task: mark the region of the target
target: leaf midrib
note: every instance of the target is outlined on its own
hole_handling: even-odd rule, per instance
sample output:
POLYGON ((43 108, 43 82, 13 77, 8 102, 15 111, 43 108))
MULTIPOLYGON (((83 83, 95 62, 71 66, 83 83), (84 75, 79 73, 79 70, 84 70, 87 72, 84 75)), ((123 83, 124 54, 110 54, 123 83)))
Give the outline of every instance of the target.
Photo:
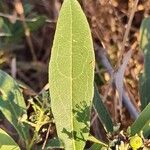
MULTIPOLYGON (((72 16, 73 18, 72 9, 72 4, 71 0, 69 0, 70 4, 71 19, 71 112, 73 109, 73 48, 72 50, 73 46, 72 44, 73 42, 73 23, 72 16)), ((76 147, 74 140, 74 136, 72 130, 73 132, 74 126, 74 118, 72 117, 72 113, 71 115, 71 119, 72 131, 71 130, 73 139, 72 141, 73 147, 74 150, 76 147)))

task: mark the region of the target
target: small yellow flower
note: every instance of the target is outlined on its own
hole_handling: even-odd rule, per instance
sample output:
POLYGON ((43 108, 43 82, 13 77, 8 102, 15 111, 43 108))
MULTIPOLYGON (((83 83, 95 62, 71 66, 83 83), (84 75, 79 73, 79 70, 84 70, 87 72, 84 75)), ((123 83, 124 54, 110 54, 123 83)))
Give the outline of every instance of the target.
POLYGON ((130 146, 131 146, 133 150, 136 150, 143 146, 143 142, 141 137, 136 134, 136 135, 130 138, 130 146))

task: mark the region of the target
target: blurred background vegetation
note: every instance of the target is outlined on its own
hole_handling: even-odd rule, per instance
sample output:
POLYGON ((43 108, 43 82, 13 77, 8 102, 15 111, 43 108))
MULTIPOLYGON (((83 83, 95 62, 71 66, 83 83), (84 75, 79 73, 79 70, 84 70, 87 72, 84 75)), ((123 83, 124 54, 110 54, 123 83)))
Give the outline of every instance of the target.
MULTIPOLYGON (((0 69, 4 70, 10 74, 20 82, 30 88, 32 92, 36 93, 41 91, 48 81, 48 66, 57 20, 63 0, 0 0, 0 69)), ((114 67, 119 59, 122 43, 127 26, 128 21, 130 17, 132 9, 135 4, 135 0, 80 0, 81 5, 88 19, 90 25, 94 43, 104 47, 108 58, 114 67)), ((125 88, 132 102, 139 111, 140 105, 138 87, 139 74, 142 72, 143 66, 143 56, 139 46, 139 29, 143 18, 150 15, 150 0, 139 0, 137 8, 135 12, 130 31, 125 47, 125 52, 131 49, 133 49, 132 59, 130 61, 125 73, 125 88)), ((110 78, 108 73, 99 62, 96 62, 96 82, 100 85, 99 88, 101 94, 105 96, 110 78)), ((115 121, 119 122, 119 115, 117 108, 115 101, 117 98, 115 91, 111 87, 107 93, 107 98, 105 103, 109 108, 111 115, 115 121)), ((123 127, 127 127, 133 121, 125 108, 123 108, 123 118, 122 123, 123 127)))

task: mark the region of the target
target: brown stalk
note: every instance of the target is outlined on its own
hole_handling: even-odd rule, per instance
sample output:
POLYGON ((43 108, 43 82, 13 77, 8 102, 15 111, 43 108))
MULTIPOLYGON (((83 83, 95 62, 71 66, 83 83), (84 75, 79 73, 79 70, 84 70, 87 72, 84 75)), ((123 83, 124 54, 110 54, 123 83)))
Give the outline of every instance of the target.
POLYGON ((31 37, 30 29, 29 29, 27 24, 25 20, 24 11, 22 3, 20 0, 15 0, 14 4, 15 8, 15 9, 17 13, 20 17, 22 21, 24 30, 25 32, 26 39, 31 51, 32 56, 34 61, 37 61, 37 59, 33 45, 31 37))
POLYGON ((122 45, 120 51, 120 55, 118 59, 118 62, 116 68, 118 69, 121 64, 121 63, 125 49, 125 47, 130 31, 131 27, 135 12, 136 12, 137 7, 139 0, 135 0, 135 2, 133 8, 131 12, 131 15, 130 15, 126 30, 124 35, 122 44, 120 45, 122 45))

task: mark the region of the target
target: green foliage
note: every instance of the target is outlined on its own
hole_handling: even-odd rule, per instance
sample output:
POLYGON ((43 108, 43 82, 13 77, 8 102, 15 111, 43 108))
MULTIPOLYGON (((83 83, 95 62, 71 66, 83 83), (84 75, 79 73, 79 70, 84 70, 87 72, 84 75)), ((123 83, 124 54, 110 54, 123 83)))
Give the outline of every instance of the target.
POLYGON ((91 101, 93 97, 94 68, 93 64, 94 58, 94 53, 91 35, 90 31, 89 26, 80 6, 76 0, 65 0, 62 7, 58 21, 52 50, 49 73, 49 80, 51 96, 51 105, 54 116, 56 123, 57 131, 59 138, 63 140, 66 150, 83 149, 89 133, 90 112, 91 106, 91 101))
POLYGON ((149 70, 150 62, 150 16, 149 18, 145 18, 142 23, 140 30, 140 46, 144 54, 144 72, 141 76, 139 81, 140 87, 139 85, 140 92, 141 104, 142 104, 141 106, 142 110, 145 108, 150 101, 150 91, 149 93, 150 85, 150 68, 149 70))
POLYGON ((63 142, 56 138, 52 139, 51 139, 47 142, 47 146, 46 144, 45 148, 47 150, 55 148, 64 148, 63 142))
MULTIPOLYGON (((7 19, 5 22, 9 25, 8 27, 10 31, 11 35, 11 36, 8 37, 3 40, 5 44, 5 45, 3 44, 4 46, 7 45, 8 43, 11 44, 9 43, 13 44, 13 42, 18 42, 22 39, 21 38, 25 36, 25 32, 23 27, 22 22, 18 21, 15 22, 15 24, 11 24, 7 19)), ((27 25, 31 33, 32 32, 37 31, 40 27, 44 25, 46 18, 45 16, 40 16, 33 18, 33 21, 27 22, 27 25)))
POLYGON ((103 102, 102 101, 101 97, 100 96, 97 88, 96 85, 95 85, 94 89, 95 87, 94 94, 93 105, 100 119, 103 123, 107 132, 113 132, 113 123, 111 119, 110 115, 103 102))
MULTIPOLYGON (((53 117, 51 111, 49 99, 49 95, 47 91, 43 91, 40 95, 35 96, 34 98, 30 98, 28 101, 30 106, 32 107, 33 111, 31 113, 29 117, 25 115, 21 118, 21 122, 27 123, 29 125, 34 129, 34 131, 32 139, 30 140, 29 149, 32 149, 34 144, 42 141, 42 136, 40 132, 41 128, 44 132, 45 131, 49 130, 45 127, 44 129, 44 125, 51 125, 53 119, 51 118, 53 117)), ((50 147, 51 143, 53 144, 53 139, 52 142, 47 142, 50 147)))
POLYGON ((133 131, 133 133, 137 132, 138 134, 139 130, 142 130, 145 137, 148 137, 150 132, 150 120, 149 116, 150 112, 150 95, 149 91, 150 87, 150 68, 149 70, 150 62, 150 17, 147 18, 145 18, 142 22, 140 30, 140 46, 144 54, 144 71, 142 75, 140 76, 139 85, 140 94, 141 102, 141 109, 143 110, 138 119, 133 125, 132 133, 133 131))
POLYGON ((150 105, 149 103, 141 113, 137 120, 132 124, 131 129, 131 134, 132 136, 136 134, 136 133, 140 133, 142 130, 144 135, 149 135, 150 127, 150 105))
POLYGON ((19 146, 15 143, 15 142, 4 130, 0 129, 0 150, 20 150, 19 146))
MULTIPOLYGON (((8 3, 4 1, 0 1, 0 13, 5 15, 4 16, 2 14, 0 18, 0 48, 8 48, 8 46, 11 50, 11 46, 16 44, 16 43, 21 41, 25 35, 25 30, 24 28, 23 21, 15 17, 18 17, 14 15, 9 15, 9 14, 11 11, 9 7, 10 6, 6 4, 8 3), (7 11, 9 12, 7 15, 7 11)), ((31 33, 38 30, 41 27, 45 24, 46 16, 42 15, 36 15, 34 11, 34 14, 32 11, 32 19, 28 16, 30 16, 29 14, 33 8, 33 7, 29 1, 24 0, 20 2, 24 3, 23 4, 24 9, 25 21, 31 33), (29 17, 26 17, 27 16, 29 17)))
POLYGON ((26 107, 23 96, 20 90, 18 85, 15 81, 14 79, 4 72, 0 70, 0 109, 1 111, 4 115, 15 128, 20 136, 21 139, 27 144, 28 144, 29 136, 29 129, 27 125, 19 121, 19 120, 23 115, 27 113, 26 111, 26 107))
POLYGON ((94 144, 90 147, 90 150, 101 150, 102 146, 102 145, 96 143, 94 144))
POLYGON ((8 26, 4 21, 2 17, 0 17, 0 28, 1 32, 0 33, 0 37, 4 37, 11 36, 11 33, 8 26))
MULTIPOLYGON (((58 136, 51 139, 46 134, 43 145, 36 145, 36 149, 46 149, 44 150, 59 148, 67 150, 83 150, 87 141, 92 142, 90 150, 109 149, 117 148, 120 149, 126 149, 130 148, 137 149, 143 147, 143 142, 142 137, 138 136, 137 134, 143 133, 145 139, 150 136, 150 116, 149 118, 150 110, 150 96, 149 92, 150 86, 150 72, 149 68, 150 64, 150 18, 145 18, 141 26, 140 45, 142 50, 143 50, 145 62, 144 67, 144 72, 140 78, 140 92, 142 107, 143 110, 137 120, 131 126, 130 134, 122 131, 119 134, 119 128, 115 132, 112 120, 104 104, 96 86, 94 87, 94 66, 93 64, 95 60, 91 34, 87 20, 77 0, 64 0, 58 21, 52 50, 51 59, 49 66, 49 85, 50 87, 49 92, 45 91, 41 94, 29 99, 27 103, 31 110, 30 114, 27 114, 27 110, 23 95, 16 81, 7 74, 0 70, 0 119, 6 118, 15 128, 21 141, 27 150, 35 149, 34 145, 43 141, 41 132, 45 131, 49 133, 50 132, 49 127, 54 126, 53 118, 55 121, 58 136), (91 108, 92 104, 96 112, 107 133, 109 132, 108 137, 110 137, 108 145, 102 142, 89 134, 90 127, 91 108), (33 131, 31 135, 29 133, 29 128, 33 131), (119 141, 122 137, 126 140, 119 141), (49 96, 51 92, 51 102, 49 96), (53 113, 52 116, 51 109, 53 113)), ((8 19, 0 18, 0 30, 2 30, 0 47, 5 46, 5 44, 17 42, 24 36, 24 29, 21 21, 16 21, 14 24, 10 23, 8 19)), ((15 142, 6 132, 0 129, 0 149, 3 150, 10 149, 21 150, 15 142)), ((26 21, 28 27, 31 32, 35 31, 45 23, 45 16, 38 16, 34 21, 26 21)), ((120 73, 123 75, 128 61, 132 55, 130 50, 127 56, 123 62, 123 67, 120 73)), ((32 10, 32 6, 26 1, 24 1, 25 16, 32 10)), ((120 93, 120 97, 122 96, 123 84, 119 84, 117 83, 119 88, 117 88, 120 93)), ((123 82, 123 77, 118 74, 116 82, 120 78, 123 82)))
POLYGON ((38 133, 41 128, 44 124, 50 123, 50 119, 51 120, 49 116, 50 112, 50 108, 48 107, 44 108, 46 107, 42 107, 43 105, 36 104, 33 100, 34 99, 30 99, 30 104, 31 104, 34 111, 33 110, 32 114, 29 119, 30 119, 32 123, 31 125, 35 128, 35 132, 38 133))
POLYGON ((90 141, 94 143, 92 147, 95 148, 103 148, 101 147, 105 148, 103 147, 107 148, 108 146, 108 145, 100 141, 94 137, 93 136, 89 136, 88 139, 88 141, 90 141))
POLYGON ((25 16, 29 14, 34 7, 28 2, 30 1, 24 0, 23 3, 24 12, 25 16))

